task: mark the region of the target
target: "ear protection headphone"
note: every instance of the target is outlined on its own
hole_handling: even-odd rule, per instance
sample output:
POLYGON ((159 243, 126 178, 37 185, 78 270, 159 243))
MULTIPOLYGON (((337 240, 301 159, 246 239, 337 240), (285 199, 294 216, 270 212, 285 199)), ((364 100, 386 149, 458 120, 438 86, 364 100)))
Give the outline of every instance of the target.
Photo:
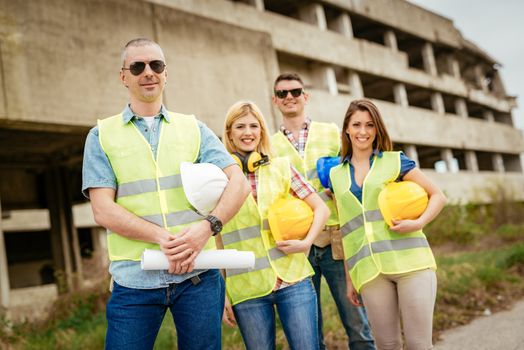
POLYGON ((259 166, 269 164, 269 156, 261 154, 255 151, 254 151, 244 156, 237 152, 230 154, 240 167, 244 173, 253 173, 259 166))

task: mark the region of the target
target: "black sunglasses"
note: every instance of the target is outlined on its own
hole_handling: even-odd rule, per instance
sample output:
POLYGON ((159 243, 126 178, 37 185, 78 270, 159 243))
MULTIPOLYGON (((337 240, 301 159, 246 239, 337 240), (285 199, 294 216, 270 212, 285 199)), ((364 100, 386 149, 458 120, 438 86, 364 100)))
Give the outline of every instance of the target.
POLYGON ((129 70, 133 75, 137 76, 141 74, 145 69, 146 65, 149 65, 152 71, 158 74, 162 73, 164 70, 166 66, 164 62, 160 60, 152 60, 154 61, 147 62, 143 62, 139 61, 131 63, 129 67, 129 68, 122 67, 123 70, 129 70))
POLYGON ((277 98, 282 99, 286 98, 288 94, 288 92, 295 98, 299 97, 303 92, 303 89, 301 88, 295 88, 297 89, 285 90, 275 90, 275 94, 277 98))

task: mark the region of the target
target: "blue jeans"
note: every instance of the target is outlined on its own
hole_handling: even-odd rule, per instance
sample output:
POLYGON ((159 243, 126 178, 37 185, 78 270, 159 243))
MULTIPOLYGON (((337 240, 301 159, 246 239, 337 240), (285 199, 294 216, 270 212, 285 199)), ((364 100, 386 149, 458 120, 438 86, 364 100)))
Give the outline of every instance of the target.
POLYGON ((264 350, 276 348, 275 337, 275 305, 285 334, 291 350, 314 350, 318 349, 317 317, 316 296, 310 277, 304 280, 291 286, 273 292, 266 296, 244 301, 234 306, 233 310, 245 344, 248 350, 264 350))
POLYGON ((221 320, 225 299, 224 281, 217 269, 199 274, 200 282, 194 284, 190 279, 177 284, 171 284, 168 288, 150 289, 133 289, 124 287, 114 283, 112 295, 108 303, 106 313, 108 324, 105 347, 110 350, 135 350, 153 349, 154 343, 167 309, 171 311, 177 332, 178 349, 221 349, 221 320))
POLYGON ((344 264, 342 260, 333 260, 332 255, 331 244, 321 249, 313 245, 308 258, 315 271, 313 280, 317 294, 318 306, 319 349, 326 350, 322 332, 323 324, 320 300, 321 302, 321 277, 324 275, 338 310, 339 315, 349 340, 348 345, 351 350, 375 349, 374 343, 366 312, 364 307, 356 307, 350 303, 346 296, 346 281, 345 277, 344 264))

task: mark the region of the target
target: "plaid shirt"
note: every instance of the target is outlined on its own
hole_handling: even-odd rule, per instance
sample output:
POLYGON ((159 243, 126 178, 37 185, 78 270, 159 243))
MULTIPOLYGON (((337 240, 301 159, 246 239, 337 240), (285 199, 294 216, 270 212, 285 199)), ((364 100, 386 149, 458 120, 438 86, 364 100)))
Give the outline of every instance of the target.
POLYGON ((306 117, 305 121, 302 128, 299 132, 298 140, 294 137, 293 133, 285 128, 284 125, 280 125, 280 130, 288 139, 298 152, 301 157, 304 157, 305 147, 307 140, 309 129, 312 120, 306 117))
MULTIPOLYGON (((310 195, 311 193, 315 193, 315 191, 312 187, 300 174, 291 164, 290 168, 291 172, 291 177, 290 188, 293 195, 299 199, 303 199, 310 195)), ((251 191, 256 201, 257 199, 257 190, 258 174, 258 170, 253 173, 248 173, 247 178, 251 186, 251 191)))

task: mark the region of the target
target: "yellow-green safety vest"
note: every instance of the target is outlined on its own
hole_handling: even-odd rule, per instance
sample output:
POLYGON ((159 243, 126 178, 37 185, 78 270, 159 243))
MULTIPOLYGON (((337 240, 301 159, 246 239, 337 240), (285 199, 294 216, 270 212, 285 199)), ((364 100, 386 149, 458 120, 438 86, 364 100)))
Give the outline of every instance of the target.
POLYGON ((400 152, 383 152, 381 157, 375 156, 372 166, 363 183, 362 203, 350 192, 351 180, 349 164, 346 162, 331 169, 330 175, 336 200, 340 221, 344 252, 353 284, 358 292, 365 283, 372 280, 380 274, 394 274, 411 272, 427 268, 436 269, 436 263, 425 235, 421 230, 410 233, 396 233, 390 230, 382 217, 378 204, 378 195, 387 183, 394 181, 398 178, 400 171, 400 152))
POLYGON ((253 269, 226 269, 226 289, 232 305, 251 299, 261 297, 271 293, 278 278, 290 283, 299 281, 315 273, 304 253, 286 254, 276 248, 275 241, 270 231, 267 216, 269 206, 278 198, 289 195, 291 173, 289 160, 285 158, 272 158, 270 164, 258 168, 257 204, 251 193, 239 211, 224 227, 221 234, 225 249, 232 249, 253 251, 255 255, 255 265, 253 269))
MULTIPOLYGON (((200 146, 200 131, 195 117, 169 112, 170 122, 162 118, 161 129, 156 160, 148 142, 132 122, 124 123, 121 114, 98 121, 99 137, 100 144, 109 160, 117 181, 116 202, 140 218, 165 228, 172 233, 177 233, 184 227, 203 219, 191 209, 183 191, 180 173, 180 163, 185 162, 194 162, 198 157, 200 146)), ((158 244, 129 239, 117 233, 108 231, 108 253, 111 261, 128 260, 139 261, 144 249, 160 249, 158 244)), ((210 240, 205 248, 212 248, 215 240, 210 240)))
POLYGON ((324 193, 325 189, 319 180, 316 165, 318 159, 327 156, 338 156, 340 149, 340 133, 338 127, 333 123, 322 123, 313 121, 310 125, 303 158, 282 132, 278 132, 272 136, 272 145, 275 151, 278 156, 287 156, 293 165, 297 170, 313 187, 326 204, 330 210, 331 214, 327 222, 330 226, 338 224, 338 216, 332 199, 324 193))

